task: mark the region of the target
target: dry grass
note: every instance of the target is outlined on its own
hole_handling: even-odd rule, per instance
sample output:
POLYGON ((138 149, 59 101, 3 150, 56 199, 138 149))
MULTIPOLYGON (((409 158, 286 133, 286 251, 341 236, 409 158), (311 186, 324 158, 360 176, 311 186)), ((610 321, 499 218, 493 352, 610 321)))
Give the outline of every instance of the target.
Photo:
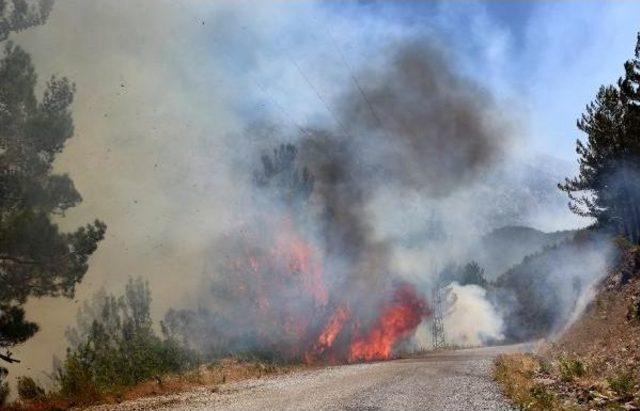
POLYGON ((214 388, 219 385, 251 378, 259 378, 270 375, 287 373, 294 369, 302 367, 301 365, 279 365, 268 363, 249 361, 243 361, 235 359, 225 359, 218 362, 202 366, 198 369, 181 374, 169 375, 139 384, 124 391, 115 399, 116 401, 129 400, 147 396, 179 392, 200 386, 214 388))
POLYGON ((114 403, 146 397, 176 393, 190 390, 200 387, 205 387, 215 392, 220 385, 247 379, 287 373, 298 369, 311 367, 303 364, 278 364, 256 361, 250 361, 228 358, 198 368, 184 373, 159 376, 152 380, 142 382, 134 386, 111 392, 100 393, 100 395, 92 398, 79 398, 71 399, 62 397, 57 393, 49 393, 37 400, 30 401, 16 402, 8 406, 6 410, 17 411, 38 411, 67 409, 76 406, 85 406, 93 404, 105 404, 114 403))
POLYGON ((538 377, 543 370, 540 360, 529 354, 522 354, 503 355, 499 356, 496 360, 494 371, 494 377, 501 387, 503 391, 519 408, 529 410, 564 410, 573 409, 570 404, 565 404, 561 402, 553 391, 548 388, 548 380, 538 377))

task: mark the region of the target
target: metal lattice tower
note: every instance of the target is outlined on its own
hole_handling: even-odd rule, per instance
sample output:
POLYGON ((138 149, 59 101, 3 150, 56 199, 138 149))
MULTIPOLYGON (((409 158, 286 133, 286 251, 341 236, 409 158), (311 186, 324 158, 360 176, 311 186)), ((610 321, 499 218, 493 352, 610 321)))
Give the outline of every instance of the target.
POLYGON ((441 348, 445 346, 445 340, 443 319, 442 306, 442 296, 441 289, 438 283, 433 289, 433 294, 432 298, 433 304, 432 336, 433 340, 433 348, 441 348))

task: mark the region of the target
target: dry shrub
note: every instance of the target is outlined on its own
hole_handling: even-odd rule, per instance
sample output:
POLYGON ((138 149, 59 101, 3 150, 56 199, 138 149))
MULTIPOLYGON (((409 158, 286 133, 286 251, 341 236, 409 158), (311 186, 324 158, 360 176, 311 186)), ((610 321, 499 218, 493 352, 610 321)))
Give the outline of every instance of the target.
POLYGON ((561 379, 568 382, 573 381, 578 378, 585 376, 586 372, 586 367, 583 361, 575 358, 571 359, 565 358, 559 358, 558 363, 561 379))
POLYGON ((519 408, 529 410, 563 410, 565 409, 557 398, 555 394, 548 389, 544 384, 535 380, 536 374, 542 371, 540 361, 530 354, 513 354, 509 355, 501 355, 496 359, 494 371, 494 377, 501 387, 503 391, 519 408))
POLYGON ((608 384, 611 389, 617 394, 624 397, 631 395, 633 392, 637 382, 635 377, 633 373, 629 371, 624 371, 616 375, 607 379, 608 384))
POLYGON ((37 384, 32 378, 23 376, 18 378, 17 383, 17 387, 18 395, 21 400, 35 400, 41 398, 45 395, 44 389, 37 384))

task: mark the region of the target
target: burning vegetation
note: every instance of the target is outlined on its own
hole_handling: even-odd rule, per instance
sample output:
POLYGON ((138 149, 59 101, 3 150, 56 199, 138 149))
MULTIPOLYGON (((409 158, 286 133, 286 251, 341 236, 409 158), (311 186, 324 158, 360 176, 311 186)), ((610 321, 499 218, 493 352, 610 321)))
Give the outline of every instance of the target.
MULTIPOLYGON (((511 212, 496 205, 496 185, 504 185, 504 203, 517 203, 512 180, 491 179, 491 175, 512 174, 509 130, 489 93, 457 71, 427 37, 401 40, 375 51, 381 58, 363 68, 344 64, 350 80, 326 99, 292 56, 286 56, 327 112, 307 124, 268 131, 269 135, 234 138, 213 160, 223 164, 202 173, 211 187, 216 173, 230 178, 217 194, 231 223, 218 225, 216 210, 207 208, 211 222, 201 220, 204 242, 190 258, 205 266, 202 277, 174 293, 188 306, 168 310, 159 328, 152 323, 150 287, 143 280, 130 281, 121 297, 103 293, 79 311, 78 326, 68 331, 69 351, 54 369, 60 396, 88 403, 141 383, 162 385, 162 376, 193 371, 201 363, 227 362, 210 374, 208 382, 225 383, 229 367, 248 376, 263 374, 262 368, 307 364, 348 363, 387 360, 412 343, 419 327, 438 312, 437 323, 448 326, 448 338, 472 344, 543 337, 567 325, 582 308, 604 262, 600 240, 572 240, 537 251, 524 246, 520 256, 503 245, 522 244, 522 232, 496 247, 505 267, 487 272, 475 261, 457 268, 446 264, 474 260, 470 242, 489 242, 479 235, 504 223, 511 212), (418 210, 415 215, 402 209, 408 198, 418 210), (437 309, 442 289, 447 310, 437 309), (424 293, 434 291, 434 301, 428 301, 424 293)), ((89 268, 89 259, 105 236, 106 227, 100 220, 70 233, 59 232, 56 218, 82 201, 69 176, 53 174, 55 159, 73 133, 71 109, 75 88, 67 79, 51 79, 41 100, 35 98, 36 78, 28 53, 8 43, 0 60, 0 86, 16 92, 0 94, 0 123, 13 133, 0 138, 3 238, 0 242, 0 273, 11 286, 0 292, 0 361, 17 362, 8 350, 32 337, 39 328, 25 317, 26 300, 44 296, 71 296, 89 268)), ((589 144, 578 146, 582 175, 559 186, 571 196, 573 209, 598 220, 597 228, 614 228, 636 243, 640 240, 640 212, 637 208, 639 102, 637 61, 626 66, 627 78, 618 89, 603 89, 579 125, 590 137, 589 144), (596 201, 579 193, 595 190, 596 201)), ((40 7, 3 8, 0 0, 0 42, 13 32, 44 23, 53 2, 39 1, 40 7)), ((21 380, 23 400, 41 400, 45 392, 32 380, 21 380)), ((175 267, 158 270, 171 289, 195 271, 168 272, 175 267)), ((181 188, 165 197, 182 199, 193 194, 193 185, 176 184, 181 173, 166 180, 181 188)), ((247 134, 255 118, 240 112, 236 119, 247 134)), ((0 406, 8 394, 4 368, 0 367, 0 406)), ((198 210, 208 205, 204 197, 194 197, 198 210)), ((166 205, 188 215, 181 203, 166 205)), ((213 135, 207 145, 220 146, 213 135)), ((110 239, 123 235, 122 225, 110 239)))
MULTIPOLYGON (((292 145, 283 145, 262 158, 262 168, 254 172, 254 180, 268 197, 268 201, 277 205, 281 215, 262 215, 261 220, 233 235, 227 236, 219 245, 227 256, 216 270, 226 275, 210 277, 211 289, 222 304, 219 311, 232 327, 219 329, 230 347, 242 350, 264 352, 284 360, 298 359, 308 363, 323 362, 350 362, 391 359, 395 347, 413 334, 418 326, 430 313, 425 298, 413 285, 389 275, 383 277, 379 267, 372 267, 372 272, 356 271, 358 261, 342 252, 342 264, 336 264, 337 257, 327 253, 327 246, 318 239, 323 237, 309 230, 308 218, 313 212, 310 202, 314 178, 309 169, 297 165, 297 149, 292 145)), ((339 230, 334 219, 329 219, 327 230, 339 230)))
POLYGON ((370 209, 381 187, 390 187, 401 192, 417 192, 425 198, 444 198, 472 183, 473 178, 493 163, 503 146, 503 129, 493 119, 491 99, 476 85, 454 73, 442 55, 432 47, 409 42, 395 48, 388 62, 375 69, 357 74, 367 80, 358 86, 345 88, 332 115, 335 124, 299 128, 299 133, 268 137, 260 160, 242 168, 243 175, 252 177, 247 189, 252 202, 239 212, 243 219, 213 245, 199 301, 201 309, 172 311, 164 323, 197 351, 219 355, 244 352, 276 359, 334 363, 391 359, 399 346, 411 340, 420 324, 432 314, 425 296, 430 281, 400 274, 393 262, 398 245, 396 240, 379 235, 370 209), (270 147, 274 140, 291 142, 270 147))

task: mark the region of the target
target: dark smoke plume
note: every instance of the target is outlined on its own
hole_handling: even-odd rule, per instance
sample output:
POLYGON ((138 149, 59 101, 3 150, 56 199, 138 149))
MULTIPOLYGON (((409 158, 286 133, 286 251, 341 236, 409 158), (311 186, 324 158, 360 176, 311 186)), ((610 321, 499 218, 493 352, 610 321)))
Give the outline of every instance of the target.
POLYGON ((457 75, 436 49, 412 43, 400 46, 386 66, 358 71, 335 104, 339 114, 333 116, 335 127, 309 127, 294 139, 298 148, 284 145, 273 151, 273 157, 263 154, 257 171, 253 169, 255 198, 270 199, 258 202, 257 221, 241 232, 224 240, 222 264, 213 283, 213 289, 224 290, 216 299, 233 323, 231 333, 241 330, 254 336, 233 335, 239 344, 275 351, 285 356, 305 356, 314 360, 328 355, 353 360, 385 357, 375 328, 385 326, 383 316, 405 318, 407 322, 396 329, 394 338, 406 338, 429 313, 424 297, 416 296, 416 291, 393 272, 391 257, 394 243, 375 237, 373 222, 367 210, 379 187, 393 187, 400 191, 416 190, 428 197, 443 197, 463 187, 494 160, 501 147, 502 137, 495 125, 491 100, 479 87, 457 75), (306 172, 312 184, 311 197, 305 189, 302 197, 287 193, 306 172), (404 290, 412 304, 394 306, 404 290), (303 205, 292 206, 288 199, 304 198, 303 205), (284 195, 272 196, 274 187, 284 195), (301 352, 299 347, 307 345, 311 350, 301 352))
POLYGON ((377 188, 383 185, 420 190, 429 196, 444 196, 467 184, 495 159, 502 148, 504 140, 499 127, 495 124, 491 97, 475 84, 457 75, 438 50, 422 44, 410 43, 399 47, 388 65, 379 69, 369 68, 353 76, 353 82, 337 103, 341 117, 336 130, 310 130, 302 136, 300 144, 301 163, 308 167, 316 178, 315 195, 324 210, 326 250, 329 254, 348 260, 355 270, 348 275, 370 282, 362 286, 378 285, 391 276, 388 259, 389 245, 374 239, 366 208, 377 188))
POLYGON ((342 114, 341 121, 358 147, 359 161, 367 167, 362 173, 375 172, 390 179, 389 184, 400 184, 426 192, 429 196, 444 196, 469 182, 497 157, 504 143, 504 131, 496 120, 496 115, 491 96, 477 85, 455 73, 441 52, 423 42, 402 45, 394 51, 390 63, 382 68, 369 67, 354 76, 354 84, 337 104, 342 114))

